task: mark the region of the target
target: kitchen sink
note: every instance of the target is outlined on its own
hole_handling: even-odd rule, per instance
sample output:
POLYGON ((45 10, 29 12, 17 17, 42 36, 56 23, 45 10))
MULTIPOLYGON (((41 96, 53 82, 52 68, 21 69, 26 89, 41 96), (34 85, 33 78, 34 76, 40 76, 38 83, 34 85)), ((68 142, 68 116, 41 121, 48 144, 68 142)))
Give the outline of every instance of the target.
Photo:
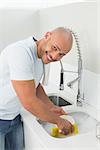
POLYGON ((53 96, 48 96, 51 101, 56 105, 59 106, 63 106, 72 105, 72 104, 63 98, 59 96, 55 96, 51 95, 53 96))
MULTIPOLYGON (((79 111, 73 111, 68 113, 67 111, 68 115, 72 116, 75 121, 76 124, 78 128, 78 134, 84 134, 92 131, 95 130, 97 121, 89 115, 87 113, 79 111)), ((38 121, 46 132, 50 135, 51 133, 51 129, 55 127, 55 125, 51 123, 46 122, 39 120, 38 121)))

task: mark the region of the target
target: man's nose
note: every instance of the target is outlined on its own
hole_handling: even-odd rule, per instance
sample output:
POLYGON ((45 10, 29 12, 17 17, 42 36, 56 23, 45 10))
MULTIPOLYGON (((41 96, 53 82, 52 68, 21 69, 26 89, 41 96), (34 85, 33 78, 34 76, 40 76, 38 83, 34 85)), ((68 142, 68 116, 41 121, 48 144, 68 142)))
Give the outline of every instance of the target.
POLYGON ((52 58, 54 61, 59 60, 60 57, 59 52, 55 51, 57 52, 53 52, 52 54, 52 58))

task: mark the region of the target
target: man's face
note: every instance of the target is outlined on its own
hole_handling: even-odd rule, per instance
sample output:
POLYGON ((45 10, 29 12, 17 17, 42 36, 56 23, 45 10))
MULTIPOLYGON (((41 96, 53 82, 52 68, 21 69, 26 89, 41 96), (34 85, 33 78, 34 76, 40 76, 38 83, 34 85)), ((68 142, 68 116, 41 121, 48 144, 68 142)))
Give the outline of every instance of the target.
POLYGON ((51 62, 58 61, 65 55, 69 52, 70 48, 70 44, 68 40, 67 42, 65 36, 59 36, 58 34, 56 35, 52 35, 52 34, 48 32, 45 38, 45 42, 42 48, 41 57, 44 64, 47 64, 51 62))

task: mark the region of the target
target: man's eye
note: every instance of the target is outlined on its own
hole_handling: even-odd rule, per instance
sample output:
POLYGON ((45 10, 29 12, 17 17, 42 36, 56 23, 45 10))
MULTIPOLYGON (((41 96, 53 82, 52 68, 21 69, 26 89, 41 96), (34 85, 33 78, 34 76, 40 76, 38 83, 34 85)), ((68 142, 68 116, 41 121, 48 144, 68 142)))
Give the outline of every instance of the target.
POLYGON ((59 55, 60 57, 64 56, 64 54, 60 53, 59 55))
POLYGON ((53 49, 57 51, 57 48, 54 46, 52 46, 53 49))

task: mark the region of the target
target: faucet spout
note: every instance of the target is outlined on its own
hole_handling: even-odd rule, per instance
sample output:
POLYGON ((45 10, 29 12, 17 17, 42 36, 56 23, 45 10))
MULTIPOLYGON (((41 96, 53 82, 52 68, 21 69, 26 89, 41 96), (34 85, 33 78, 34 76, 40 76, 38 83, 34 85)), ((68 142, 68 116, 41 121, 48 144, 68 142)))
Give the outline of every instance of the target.
POLYGON ((81 77, 77 77, 77 78, 67 83, 67 86, 71 88, 72 88, 73 84, 79 80, 80 78, 81 77))

